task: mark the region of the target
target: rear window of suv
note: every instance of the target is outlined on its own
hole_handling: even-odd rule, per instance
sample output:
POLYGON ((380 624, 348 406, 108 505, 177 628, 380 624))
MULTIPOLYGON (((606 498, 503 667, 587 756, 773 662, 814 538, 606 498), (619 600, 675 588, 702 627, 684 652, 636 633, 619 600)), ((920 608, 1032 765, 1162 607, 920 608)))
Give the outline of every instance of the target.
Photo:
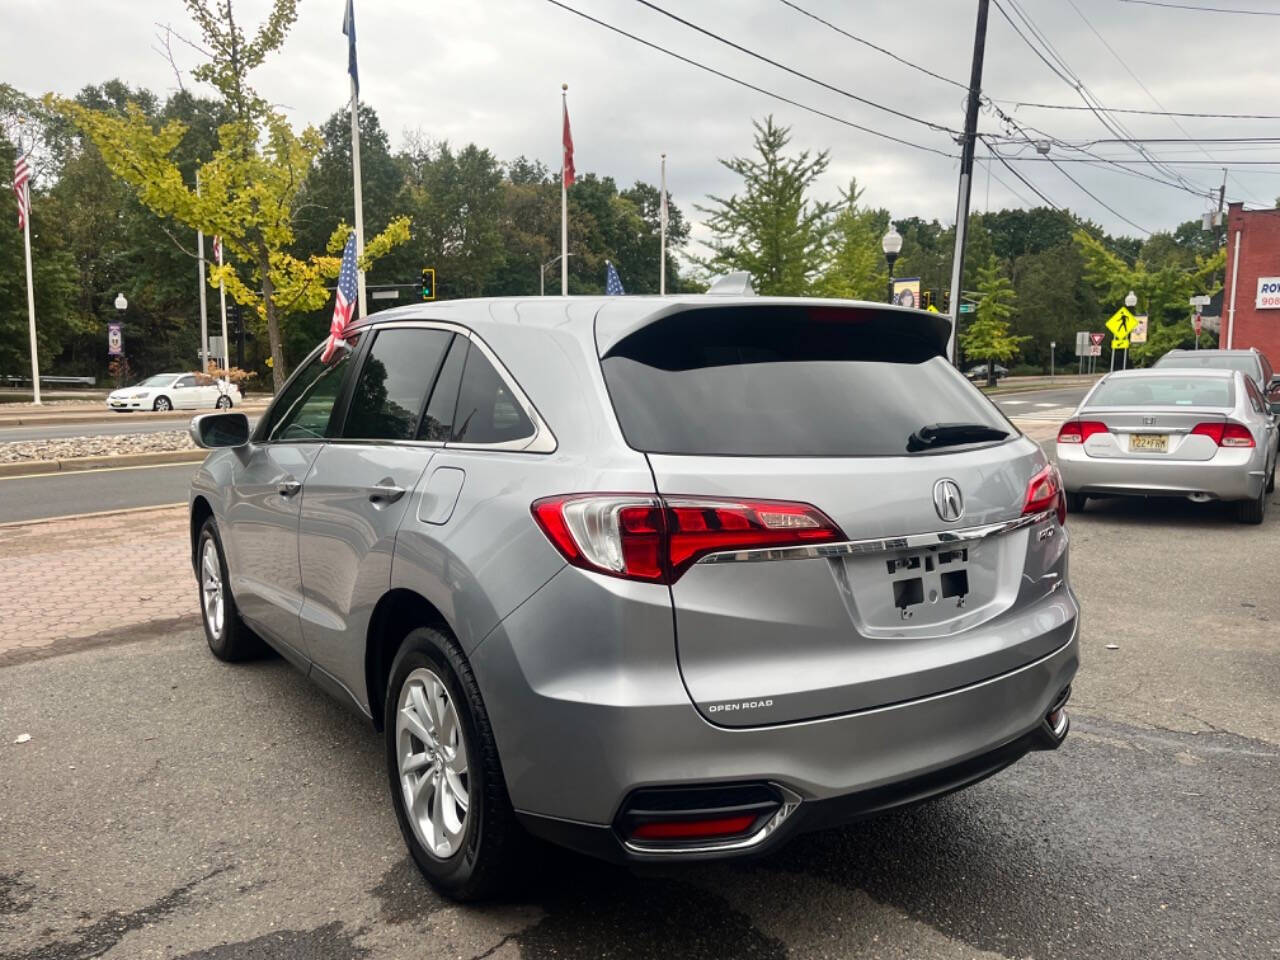
MULTIPOLYGON (((655 321, 616 344, 602 361, 603 373, 621 429, 629 445, 644 452, 691 455, 843 457, 908 455, 912 434, 928 426, 955 424, 987 429, 982 443, 1017 435, 1016 429, 939 352, 938 335, 921 324, 933 322, 886 313, 830 308, 759 306, 688 311, 655 321)), ((966 443, 952 440, 938 452, 954 451, 966 443)))

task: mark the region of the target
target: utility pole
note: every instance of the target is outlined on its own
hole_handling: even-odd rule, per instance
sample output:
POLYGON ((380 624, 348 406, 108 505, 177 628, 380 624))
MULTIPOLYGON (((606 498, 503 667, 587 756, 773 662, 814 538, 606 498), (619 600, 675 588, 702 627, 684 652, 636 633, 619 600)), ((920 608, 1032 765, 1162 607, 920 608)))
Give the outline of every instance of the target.
POLYGON ((948 348, 949 359, 954 364, 957 358, 956 341, 967 229, 982 78, 984 53, 989 7, 989 0, 979 0, 971 73, 962 148, 957 208, 955 245, 950 289, 956 292, 949 307, 952 326, 948 348))

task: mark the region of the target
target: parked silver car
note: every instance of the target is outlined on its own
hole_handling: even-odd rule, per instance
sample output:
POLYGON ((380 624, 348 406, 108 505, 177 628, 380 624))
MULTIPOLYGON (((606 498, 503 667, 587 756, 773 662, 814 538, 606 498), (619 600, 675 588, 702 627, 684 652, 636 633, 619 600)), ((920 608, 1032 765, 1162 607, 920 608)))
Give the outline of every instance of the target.
POLYGON ((1058 461, 1071 511, 1082 511, 1089 496, 1183 496, 1198 502, 1213 500, 1234 501, 1237 518, 1244 523, 1262 523, 1270 491, 1274 491, 1278 436, 1275 416, 1253 377, 1229 368, 1159 368, 1118 372, 1102 377, 1060 429, 1057 440, 1058 461))
POLYGON ((1078 659, 1078 606, 1068 582, 1065 504, 1056 469, 944 357, 949 327, 944 316, 871 304, 707 295, 696 297, 540 298, 439 303, 381 312, 351 329, 348 349, 326 366, 315 352, 297 369, 251 435, 242 414, 203 415, 191 429, 210 454, 190 490, 192 548, 209 648, 226 661, 252 655, 262 639, 384 732, 392 799, 405 841, 423 873, 443 891, 466 899, 491 890, 524 832, 619 862, 665 862, 762 853, 795 834, 966 787, 1035 749, 1054 749, 1067 733, 1066 702, 1078 659))

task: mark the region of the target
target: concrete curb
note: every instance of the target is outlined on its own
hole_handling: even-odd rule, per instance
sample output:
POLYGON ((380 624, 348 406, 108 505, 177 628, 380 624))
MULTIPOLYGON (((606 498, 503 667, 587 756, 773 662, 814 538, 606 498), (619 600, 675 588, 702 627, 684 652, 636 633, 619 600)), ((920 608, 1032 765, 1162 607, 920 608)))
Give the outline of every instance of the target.
MULTIPOLYGON (((128 413, 117 413, 105 409, 98 412, 57 413, 52 411, 29 412, 13 416, 0 416, 0 428, 9 427, 52 425, 68 425, 135 422, 166 422, 185 423, 198 414, 216 412, 212 410, 193 410, 159 413, 148 411, 136 411, 128 413)), ((234 408, 234 412, 244 412, 250 415, 263 412, 267 405, 264 401, 261 405, 254 403, 242 404, 234 408)))
POLYGON ((51 460, 34 460, 0 464, 0 478, 35 476, 86 471, 107 468, 139 467, 202 462, 207 455, 207 451, 200 449, 70 458, 51 460))
POLYGON ((0 522, 0 530, 60 522, 102 518, 123 515, 180 510, 186 512, 188 505, 185 501, 176 503, 151 505, 90 512, 75 514, 70 514, 21 520, 0 522))

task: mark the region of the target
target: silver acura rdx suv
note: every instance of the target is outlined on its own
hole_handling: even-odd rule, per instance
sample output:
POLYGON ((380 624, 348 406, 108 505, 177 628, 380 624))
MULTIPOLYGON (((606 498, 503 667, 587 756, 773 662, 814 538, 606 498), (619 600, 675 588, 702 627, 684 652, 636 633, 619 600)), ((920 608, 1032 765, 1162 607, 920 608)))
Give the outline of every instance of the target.
POLYGON ((253 656, 264 641, 384 733, 392 801, 406 844, 428 880, 458 899, 489 893, 528 833, 614 862, 668 862, 764 853, 794 835, 967 787, 1037 749, 1054 749, 1067 733, 1066 703, 1078 660, 1078 605, 1069 584, 1062 484, 1046 456, 945 360, 949 323, 935 314, 866 303, 707 295, 675 297, 549 298, 460 301, 394 309, 358 322, 328 365, 317 351, 301 364, 252 432, 242 413, 205 414, 192 422, 193 436, 213 451, 195 477, 190 498, 192 549, 209 647, 224 661, 253 656))

